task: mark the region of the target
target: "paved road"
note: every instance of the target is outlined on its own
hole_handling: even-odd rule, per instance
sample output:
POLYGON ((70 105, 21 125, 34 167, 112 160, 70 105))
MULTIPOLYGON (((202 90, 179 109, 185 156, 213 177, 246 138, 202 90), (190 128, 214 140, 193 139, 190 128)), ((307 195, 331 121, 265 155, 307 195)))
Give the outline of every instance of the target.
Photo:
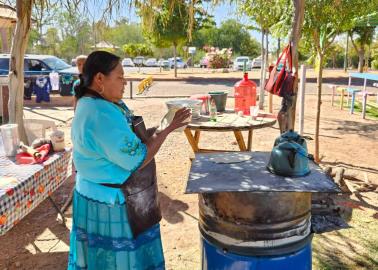
MULTIPOLYGON (((228 91, 229 95, 233 96, 234 92, 233 86, 235 82, 227 81, 218 82, 194 81, 155 81, 150 90, 146 93, 145 97, 156 97, 189 96, 195 94, 202 94, 207 93, 210 91, 228 91)), ((306 93, 314 95, 317 91, 316 83, 312 82, 306 84, 306 93)), ((326 85, 328 84, 323 84, 323 94, 327 95, 331 95, 331 89, 326 85)), ((378 88, 368 87, 368 91, 374 93, 378 93, 378 88)), ((125 96, 128 97, 130 92, 130 85, 127 85, 125 91, 125 96)), ((137 82, 133 82, 133 89, 134 93, 136 92, 137 82)), ((257 92, 260 90, 257 88, 257 92)))
MULTIPOLYGON (((192 81, 188 82, 182 81, 170 82, 164 81, 155 81, 149 91, 146 94, 147 97, 166 96, 189 96, 195 94, 200 94, 207 93, 210 91, 229 91, 229 93, 233 95, 233 84, 235 84, 231 82, 213 83, 199 82, 197 83, 192 81)), ((130 85, 127 85, 125 91, 125 96, 128 96, 130 92, 130 85)), ((134 81, 133 86, 134 94, 138 85, 134 81)))

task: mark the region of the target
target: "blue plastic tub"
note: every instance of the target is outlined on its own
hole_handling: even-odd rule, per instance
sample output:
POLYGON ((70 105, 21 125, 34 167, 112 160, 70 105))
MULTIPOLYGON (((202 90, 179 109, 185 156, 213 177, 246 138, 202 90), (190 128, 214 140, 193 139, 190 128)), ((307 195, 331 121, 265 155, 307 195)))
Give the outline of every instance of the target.
POLYGON ((311 270, 312 266, 311 240, 305 245, 298 250, 294 252, 282 255, 272 256, 246 256, 228 252, 225 250, 219 248, 202 237, 201 236, 202 252, 202 270, 311 270))

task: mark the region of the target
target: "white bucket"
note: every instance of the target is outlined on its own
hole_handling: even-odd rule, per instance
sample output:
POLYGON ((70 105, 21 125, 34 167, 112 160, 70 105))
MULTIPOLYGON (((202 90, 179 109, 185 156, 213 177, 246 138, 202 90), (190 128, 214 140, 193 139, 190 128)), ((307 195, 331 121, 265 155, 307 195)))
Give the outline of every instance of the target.
MULTIPOLYGON (((200 111, 202 103, 200 100, 196 100, 185 99, 181 100, 174 100, 166 102, 166 105, 168 109, 167 113, 163 118, 159 129, 161 130, 166 128, 172 121, 174 117, 176 112, 180 109, 184 107, 192 109, 192 117, 189 117, 186 121, 189 123, 191 120, 191 118, 195 119, 200 117, 200 111)), ((184 126, 180 128, 175 130, 176 131, 182 131, 186 128, 184 126)))
POLYGON ((17 154, 17 150, 19 147, 20 142, 19 140, 18 129, 18 125, 16 124, 8 124, 0 126, 1 133, 3 144, 4 152, 6 156, 14 156, 17 154))

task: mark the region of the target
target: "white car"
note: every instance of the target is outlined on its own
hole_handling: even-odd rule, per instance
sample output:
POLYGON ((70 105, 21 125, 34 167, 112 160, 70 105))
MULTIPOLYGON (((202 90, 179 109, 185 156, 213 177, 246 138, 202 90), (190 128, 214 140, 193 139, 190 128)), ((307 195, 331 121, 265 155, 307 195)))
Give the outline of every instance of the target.
MULTIPOLYGON (((176 57, 176 67, 179 68, 183 68, 183 69, 187 68, 187 64, 179 57, 176 57)), ((170 64, 171 69, 174 69, 174 58, 169 58, 168 60, 170 64)))
POLYGON ((131 58, 124 58, 122 61, 122 66, 125 67, 133 67, 135 66, 131 58))
POLYGON ((262 64, 262 60, 261 56, 258 57, 253 59, 252 61, 251 68, 261 68, 262 64))
POLYGON ((244 63, 246 63, 246 68, 247 70, 251 70, 251 62, 249 57, 245 56, 239 56, 241 57, 237 57, 234 61, 233 68, 235 70, 243 70, 244 66, 244 63))
POLYGON ((144 66, 149 67, 156 67, 158 66, 158 62, 157 62, 156 58, 151 58, 147 59, 144 63, 144 66))
POLYGON ((136 67, 137 66, 142 67, 144 64, 145 60, 143 56, 138 56, 136 57, 135 57, 133 61, 136 67))

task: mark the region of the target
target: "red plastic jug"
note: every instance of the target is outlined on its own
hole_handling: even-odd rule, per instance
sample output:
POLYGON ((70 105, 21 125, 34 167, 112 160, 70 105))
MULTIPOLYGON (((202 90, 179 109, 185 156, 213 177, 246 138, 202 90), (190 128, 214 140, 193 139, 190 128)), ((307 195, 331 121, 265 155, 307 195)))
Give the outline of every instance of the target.
POLYGON ((244 115, 250 115, 250 106, 255 106, 256 104, 256 83, 248 79, 248 73, 244 72, 244 78, 236 83, 234 86, 235 110, 235 112, 239 112, 242 111, 244 115))

